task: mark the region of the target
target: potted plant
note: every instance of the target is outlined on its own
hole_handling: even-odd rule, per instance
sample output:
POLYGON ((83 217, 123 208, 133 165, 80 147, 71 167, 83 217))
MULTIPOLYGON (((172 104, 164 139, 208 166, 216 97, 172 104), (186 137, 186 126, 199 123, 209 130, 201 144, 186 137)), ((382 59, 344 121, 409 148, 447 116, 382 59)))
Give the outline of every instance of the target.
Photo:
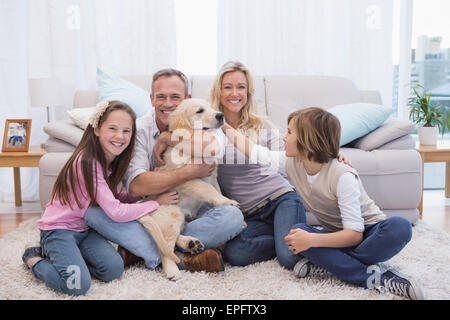
POLYGON ((439 105, 432 106, 430 101, 431 95, 427 93, 423 86, 419 85, 415 88, 413 87, 414 95, 408 99, 408 104, 411 108, 409 118, 415 123, 420 126, 418 131, 420 144, 429 145, 436 145, 439 132, 440 132, 444 135, 446 128, 450 129, 450 115, 449 108, 445 106, 439 105), (423 88, 421 95, 419 92, 417 87, 423 88))

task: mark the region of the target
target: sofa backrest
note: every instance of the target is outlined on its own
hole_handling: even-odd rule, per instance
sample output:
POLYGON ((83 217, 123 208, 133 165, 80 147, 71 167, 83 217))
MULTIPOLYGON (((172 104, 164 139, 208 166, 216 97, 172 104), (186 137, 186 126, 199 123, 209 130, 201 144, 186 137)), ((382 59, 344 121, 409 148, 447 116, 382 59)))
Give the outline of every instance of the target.
MULTIPOLYGON (((286 121, 289 114, 294 111, 309 106, 315 106, 326 108, 341 104, 360 102, 365 102, 381 104, 381 94, 377 91, 362 91, 357 88, 352 81, 341 77, 323 76, 281 75, 271 76, 254 76, 255 96, 258 107, 259 114, 266 117, 284 133, 286 129, 286 121)), ((215 76, 205 75, 194 75, 189 77, 190 83, 190 92, 194 98, 201 98, 210 101, 210 92, 215 76)), ((94 90, 80 90, 75 92, 73 108, 95 106, 98 101, 98 92, 94 90)), ((123 78, 150 92, 152 77, 148 75, 136 75, 132 76, 123 76, 123 78)))

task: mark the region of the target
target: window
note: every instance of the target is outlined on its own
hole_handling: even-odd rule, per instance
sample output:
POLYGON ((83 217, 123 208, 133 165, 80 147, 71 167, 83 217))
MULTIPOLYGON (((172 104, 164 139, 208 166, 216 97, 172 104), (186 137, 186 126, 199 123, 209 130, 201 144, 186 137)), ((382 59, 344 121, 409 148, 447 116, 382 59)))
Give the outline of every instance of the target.
MULTIPOLYGON (((423 86, 431 95, 432 104, 437 104, 450 106, 450 30, 448 22, 448 12, 450 12, 450 1, 444 0, 413 0, 413 5, 411 47, 411 76, 410 81, 411 89, 418 85, 423 86)), ((424 188, 429 189, 439 189, 444 188, 445 167, 445 163, 427 163, 425 166, 424 188)), ((398 80, 399 74, 397 49, 394 43, 393 61, 394 67, 394 77, 393 106, 398 108, 398 80)), ((394 12, 399 12, 400 1, 394 3, 394 12)), ((450 134, 446 132, 444 139, 450 139, 450 134)), ((396 24, 394 20, 394 42, 395 40, 396 24)))

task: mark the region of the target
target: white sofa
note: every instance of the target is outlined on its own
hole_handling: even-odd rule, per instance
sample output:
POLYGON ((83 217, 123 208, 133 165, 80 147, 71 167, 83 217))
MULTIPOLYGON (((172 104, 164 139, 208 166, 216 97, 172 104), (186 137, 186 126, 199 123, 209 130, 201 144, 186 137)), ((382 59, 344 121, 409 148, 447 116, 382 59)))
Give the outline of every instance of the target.
MULTIPOLYGON (((369 135, 342 148, 342 152, 351 160, 353 165, 358 171, 369 195, 388 216, 396 215, 406 217, 412 224, 420 218, 417 208, 420 202, 422 183, 422 169, 420 156, 414 148, 414 143, 410 134, 414 126, 399 135, 398 130, 393 141, 381 141, 377 143, 378 133, 383 131, 384 125, 369 135), (373 149, 370 144, 377 147, 373 149)), ((381 97, 378 91, 359 91, 350 80, 336 77, 318 76, 281 76, 255 76, 255 92, 260 114, 266 116, 285 133, 287 116, 294 110, 309 106, 328 108, 336 105, 360 102, 381 104, 381 97)), ((48 203, 52 188, 57 175, 82 136, 83 131, 76 126, 70 119, 52 121, 43 128, 50 137, 46 143, 47 152, 40 160, 40 201, 43 208, 48 203)), ((190 76, 190 91, 193 97, 208 99, 214 76, 190 76)), ((98 91, 76 91, 74 98, 73 108, 94 106, 98 101, 98 91)), ((151 83, 151 76, 124 76, 123 78, 147 90, 151 83)), ((308 213, 308 222, 314 224, 314 218, 308 213)), ((391 123, 390 128, 397 126, 391 123)))

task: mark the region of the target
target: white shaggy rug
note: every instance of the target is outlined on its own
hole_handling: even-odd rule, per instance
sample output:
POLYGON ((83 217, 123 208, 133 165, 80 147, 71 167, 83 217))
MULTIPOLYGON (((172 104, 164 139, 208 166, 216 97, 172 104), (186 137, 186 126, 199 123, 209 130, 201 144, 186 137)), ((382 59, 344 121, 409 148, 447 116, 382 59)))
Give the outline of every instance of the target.
MULTIPOLYGON (((39 242, 39 232, 36 226, 36 218, 23 222, 19 228, 0 239, 0 299, 111 299, 115 300, 124 299, 200 300, 261 300, 326 299, 395 299, 399 298, 389 294, 381 294, 373 290, 366 290, 343 282, 332 276, 320 278, 298 279, 294 277, 291 271, 281 268, 276 260, 259 263, 245 267, 232 267, 226 264, 226 271, 219 274, 195 273, 183 272, 183 278, 175 282, 169 281, 164 277, 161 270, 152 271, 147 269, 141 264, 125 270, 120 279, 107 283, 94 280, 87 295, 75 298, 57 293, 35 278, 25 267, 21 259, 25 244, 39 242)), ((414 227, 412 240, 399 254, 388 262, 402 272, 413 277, 421 287, 426 299, 450 299, 450 234, 431 227, 420 221, 414 227)))

